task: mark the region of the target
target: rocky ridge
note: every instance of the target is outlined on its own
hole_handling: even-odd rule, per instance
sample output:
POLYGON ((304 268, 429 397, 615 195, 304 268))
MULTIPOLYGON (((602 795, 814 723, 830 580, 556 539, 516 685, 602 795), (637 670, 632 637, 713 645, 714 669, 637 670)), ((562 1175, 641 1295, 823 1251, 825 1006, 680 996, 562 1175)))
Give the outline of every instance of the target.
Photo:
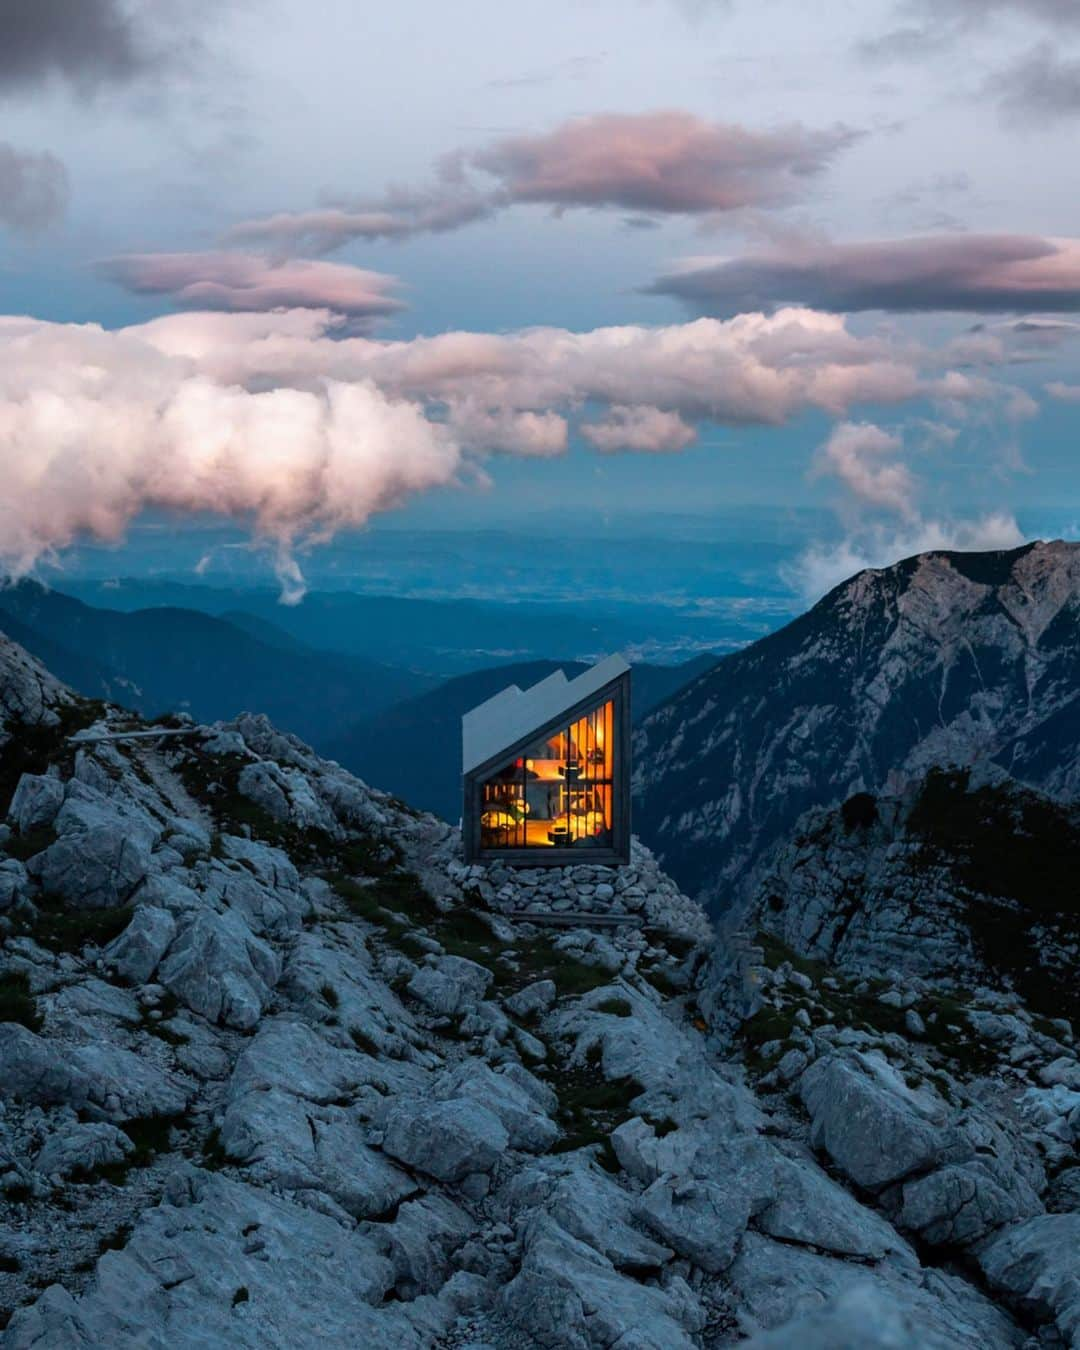
POLYGON ((998 1060, 939 1064, 908 1025, 863 1028, 860 999, 895 1014, 923 977, 899 976, 879 992, 777 948, 748 963, 712 958, 705 916, 636 844, 630 869, 467 869, 456 831, 361 783, 255 715, 153 741, 85 739, 144 725, 73 698, 16 648, 0 640, 2 746, 0 856, 0 1297, 10 1311, 3 1347, 376 1346, 637 1350, 727 1346, 998 1347, 1076 1335, 1075 1278, 1061 1250, 1078 1218, 1062 1162, 1080 1070, 1068 1028, 1025 1022, 1035 1049, 1026 1072, 1054 1076, 1038 1106, 1053 1119, 1025 1115, 998 1060), (626 921, 606 930, 542 927, 541 914, 601 908, 626 921))
POLYGON ((1074 972, 1080 945, 1080 913, 1073 882, 1080 859, 1080 815, 993 772, 984 779, 938 770, 894 798, 853 797, 840 810, 810 812, 789 843, 779 847, 743 915, 743 944, 720 943, 700 999, 714 1025, 725 1028, 776 1128, 806 1142, 927 1259, 974 1280, 1015 1312, 1037 1344, 1080 1345, 1080 1268, 1074 1244, 1080 1232, 1080 1068, 1073 1031, 1078 1010, 1074 972))
POLYGON ((856 792, 896 791, 936 766, 994 765, 1056 798, 1074 799, 1080 789, 1080 654, 1075 639, 1080 613, 1080 544, 1055 541, 998 553, 924 553, 888 568, 861 572, 780 631, 725 659, 645 719, 635 738, 637 825, 663 865, 688 893, 718 915, 753 888, 755 869, 809 808, 838 805, 856 792))

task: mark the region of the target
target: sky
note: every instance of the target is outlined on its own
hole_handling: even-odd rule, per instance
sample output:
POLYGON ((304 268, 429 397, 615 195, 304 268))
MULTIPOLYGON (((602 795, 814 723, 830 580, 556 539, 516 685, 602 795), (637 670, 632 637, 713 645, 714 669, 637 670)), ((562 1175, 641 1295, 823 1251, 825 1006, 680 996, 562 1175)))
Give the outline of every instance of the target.
POLYGON ((932 547, 1010 547, 1080 503, 1074 460, 1080 413, 1080 245, 1073 166, 1080 123, 1080 4, 1075 0, 478 0, 357 5, 350 0, 34 0, 0 0, 0 568, 45 573, 84 539, 121 543, 134 523, 162 512, 177 528, 215 513, 242 524, 292 600, 304 592, 304 556, 333 538, 388 521, 427 527, 494 526, 563 508, 608 517, 660 510, 706 514, 744 505, 828 508, 836 527, 802 558, 808 594, 856 568, 932 547))

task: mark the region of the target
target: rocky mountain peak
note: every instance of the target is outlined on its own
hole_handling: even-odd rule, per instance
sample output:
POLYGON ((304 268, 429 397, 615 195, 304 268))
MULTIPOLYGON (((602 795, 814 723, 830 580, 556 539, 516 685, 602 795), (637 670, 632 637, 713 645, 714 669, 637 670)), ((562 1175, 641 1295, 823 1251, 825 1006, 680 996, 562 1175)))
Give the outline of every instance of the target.
POLYGON ((636 741, 637 790, 645 834, 661 842, 658 856, 685 888, 718 911, 746 888, 755 867, 805 810, 816 805, 837 805, 852 794, 916 780, 934 765, 998 764, 1023 782, 1065 797, 1080 789, 1080 766, 1072 749, 1080 732, 1080 655, 1074 638, 1080 614, 1080 545, 1056 541, 1005 552, 974 554, 932 552, 855 576, 786 628, 727 658, 644 721, 636 741))

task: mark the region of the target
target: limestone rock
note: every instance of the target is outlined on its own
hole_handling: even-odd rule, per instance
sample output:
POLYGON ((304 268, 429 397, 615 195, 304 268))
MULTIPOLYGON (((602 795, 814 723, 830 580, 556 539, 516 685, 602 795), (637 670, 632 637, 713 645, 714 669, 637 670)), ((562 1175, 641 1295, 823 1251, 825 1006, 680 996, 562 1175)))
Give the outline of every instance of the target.
POLYGON ((168 911, 154 906, 139 906, 125 931, 104 951, 104 958, 120 977, 133 984, 143 984, 149 981, 169 947, 177 931, 176 921, 168 911))
POLYGON ((79 782, 69 783, 64 802, 53 824, 59 838, 42 853, 33 858, 31 869, 45 890, 61 897, 74 908, 99 908, 119 905, 127 901, 149 870, 152 850, 162 831, 141 808, 107 798, 100 792, 79 782))
POLYGON ((51 825, 60 809, 64 798, 64 785, 59 778, 46 775, 23 774, 19 781, 8 810, 8 818, 23 835, 35 829, 51 825))
POLYGON ((494 978, 492 972, 485 967, 463 957, 445 956, 439 959, 436 967, 423 966, 409 982, 407 991, 433 1012, 442 1015, 454 1015, 473 1010, 485 995, 494 978))
POLYGON ((468 1098, 452 1098, 447 1100, 408 1099, 395 1104, 387 1117, 383 1146, 385 1152, 409 1166, 447 1182, 461 1181, 470 1174, 490 1172, 509 1146, 509 1137, 498 1117, 491 1111, 468 1098))
POLYGON ((193 1011, 213 1022, 219 1022, 244 1030, 254 1026, 267 1003, 280 974, 280 962, 276 953, 253 934, 240 917, 230 911, 220 914, 203 909, 181 930, 159 972, 159 980, 193 1011))
POLYGON ((73 1174, 91 1174, 102 1165, 122 1162, 132 1151, 133 1146, 127 1134, 107 1122, 91 1123, 71 1122, 50 1135, 34 1160, 34 1166, 42 1175, 67 1177, 73 1174))

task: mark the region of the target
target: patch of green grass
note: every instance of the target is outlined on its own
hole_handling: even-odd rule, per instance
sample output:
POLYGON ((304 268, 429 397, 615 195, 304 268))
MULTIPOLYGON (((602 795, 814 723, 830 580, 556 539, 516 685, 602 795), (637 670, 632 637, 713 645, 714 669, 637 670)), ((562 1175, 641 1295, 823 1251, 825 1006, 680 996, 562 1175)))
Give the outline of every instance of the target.
POLYGON ((123 1186, 131 1170, 149 1166, 160 1153, 168 1151, 170 1134, 173 1127, 184 1127, 191 1123, 185 1115, 137 1117, 119 1124, 132 1143, 134 1148, 122 1161, 100 1166, 89 1173, 73 1174, 72 1180, 89 1181, 103 1179, 117 1186, 123 1186))
POLYGON ((599 1068, 599 1047, 591 1047, 584 1064, 572 1067, 556 1064, 545 1072, 545 1079, 555 1091, 559 1100, 557 1119, 563 1133, 551 1150, 556 1153, 566 1152, 591 1145, 600 1145, 599 1161, 608 1171, 618 1171, 619 1165, 610 1142, 610 1133, 632 1115, 631 1103, 643 1090, 642 1085, 632 1078, 605 1080, 599 1068))
POLYGON ((52 765, 69 773, 73 767, 76 748, 70 745, 68 738, 76 732, 87 728, 105 714, 105 703, 94 700, 77 698, 56 708, 58 720, 55 724, 21 722, 9 725, 10 739, 5 743, 0 761, 0 820, 6 815, 19 780, 26 773, 37 775, 46 773, 52 765))
POLYGON ((800 955, 767 930, 759 929, 755 939, 756 944, 762 948, 766 966, 773 971, 785 962, 789 962, 793 969, 807 976, 818 986, 826 976, 836 974, 825 962, 800 955))
POLYGON ((593 1011, 622 1018, 627 1018, 633 1015, 633 1008, 627 999, 619 997, 613 997, 604 1000, 597 1004, 593 1005, 593 1011))
POLYGON ((88 943, 103 947, 119 935, 130 921, 133 912, 127 905, 94 909, 74 909, 58 896, 45 894, 37 902, 38 918, 29 931, 36 942, 54 952, 79 954, 88 943))
POLYGON ((748 1059, 753 1067, 763 1068, 762 1047, 771 1042, 787 1043, 795 1026, 795 1007, 775 1008, 767 1004, 742 1024, 741 1033, 747 1047, 748 1059))
POLYGON ((17 1023, 35 1032, 41 1029, 42 1019, 37 1007, 36 1000, 31 991, 28 975, 21 971, 10 971, 0 977, 0 1022, 17 1023))
POLYGON ((395 867, 376 876, 369 889, 374 892, 377 903, 397 913, 403 914, 416 922, 422 923, 437 918, 439 914, 438 908, 415 873, 403 867, 395 867))
POLYGON ((531 939, 518 938, 515 948, 517 970, 511 970, 500 962, 496 969, 496 981, 501 993, 510 994, 540 979, 552 979, 560 997, 576 997, 610 984, 612 977, 610 973, 576 960, 554 946, 551 938, 542 935, 531 939))
POLYGON ((1057 945, 1066 948, 1080 939, 1080 895, 1075 884, 1080 858, 1080 820, 1075 809, 1030 792, 988 786, 971 791, 967 772, 930 772, 909 820, 909 832, 923 840, 922 866, 947 868, 965 902, 965 918, 977 950, 988 967, 1019 993, 1034 1013, 1080 1019, 1080 994, 1071 965, 1057 970, 1045 958, 1057 945), (1049 941, 1036 942, 1033 931, 1037 926, 1049 932, 1049 941))

